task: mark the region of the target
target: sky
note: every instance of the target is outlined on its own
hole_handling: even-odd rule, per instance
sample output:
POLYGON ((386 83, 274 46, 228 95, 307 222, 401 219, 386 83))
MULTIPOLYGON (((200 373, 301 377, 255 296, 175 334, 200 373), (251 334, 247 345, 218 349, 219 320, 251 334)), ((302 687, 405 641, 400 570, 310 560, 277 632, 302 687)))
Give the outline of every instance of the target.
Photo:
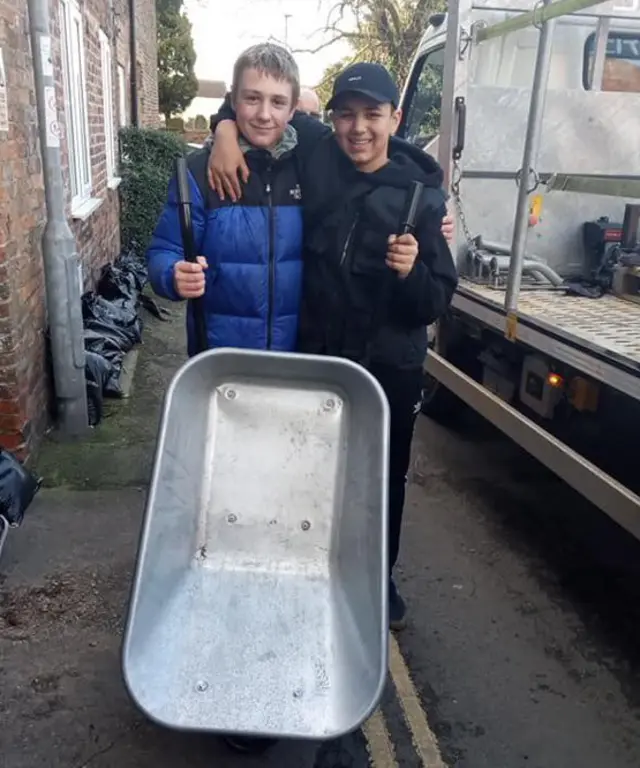
MULTIPOLYGON (((285 30, 288 26, 288 44, 293 49, 313 49, 331 37, 319 31, 325 25, 328 12, 332 6, 331 0, 187 0, 185 6, 193 27, 192 31, 197 57, 195 71, 198 79, 223 80, 230 86, 233 63, 242 50, 255 43, 272 38, 279 42, 285 42, 285 30)), ((295 53, 303 84, 312 86, 319 82, 326 67, 344 57, 349 49, 344 43, 337 43, 317 53, 295 53)))

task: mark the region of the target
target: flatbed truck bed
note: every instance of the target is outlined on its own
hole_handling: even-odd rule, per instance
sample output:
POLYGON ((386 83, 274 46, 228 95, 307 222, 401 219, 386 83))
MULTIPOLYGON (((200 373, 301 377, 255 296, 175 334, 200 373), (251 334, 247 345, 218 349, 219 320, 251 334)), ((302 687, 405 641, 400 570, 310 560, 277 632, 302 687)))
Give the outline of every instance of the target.
MULTIPOLYGON (((613 387, 635 399, 640 401, 640 304, 607 293, 600 298, 589 298, 569 295, 563 290, 523 289, 520 294, 518 308, 517 339, 532 348, 564 362, 579 371, 613 387)), ((506 328, 506 313, 504 307, 505 291, 462 278, 452 304, 454 309, 469 315, 492 329, 504 333, 506 328)))

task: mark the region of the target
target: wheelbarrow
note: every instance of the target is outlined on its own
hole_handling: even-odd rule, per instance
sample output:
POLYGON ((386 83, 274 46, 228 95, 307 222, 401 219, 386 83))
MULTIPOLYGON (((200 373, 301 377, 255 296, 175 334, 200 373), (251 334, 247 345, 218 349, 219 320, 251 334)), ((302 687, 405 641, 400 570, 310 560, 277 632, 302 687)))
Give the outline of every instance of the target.
POLYGON ((167 728, 260 740, 301 739, 326 741, 356 730, 377 708, 386 680, 388 647, 387 489, 389 414, 383 389, 365 369, 345 359, 218 348, 195 356, 177 372, 166 395, 141 535, 123 643, 123 676, 132 699, 148 718, 167 728))

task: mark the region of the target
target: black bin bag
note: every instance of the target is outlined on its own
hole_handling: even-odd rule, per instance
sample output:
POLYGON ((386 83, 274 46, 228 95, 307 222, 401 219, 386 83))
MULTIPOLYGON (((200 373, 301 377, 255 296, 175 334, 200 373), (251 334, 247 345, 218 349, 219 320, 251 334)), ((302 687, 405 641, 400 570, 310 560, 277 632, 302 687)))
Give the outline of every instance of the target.
POLYGON ((30 505, 40 487, 42 480, 25 468, 15 455, 0 447, 0 556, 6 540, 9 528, 18 526, 22 523, 25 512, 30 505))
POLYGON ((12 528, 21 525, 25 513, 40 487, 42 480, 26 468, 13 453, 0 447, 0 514, 12 528))

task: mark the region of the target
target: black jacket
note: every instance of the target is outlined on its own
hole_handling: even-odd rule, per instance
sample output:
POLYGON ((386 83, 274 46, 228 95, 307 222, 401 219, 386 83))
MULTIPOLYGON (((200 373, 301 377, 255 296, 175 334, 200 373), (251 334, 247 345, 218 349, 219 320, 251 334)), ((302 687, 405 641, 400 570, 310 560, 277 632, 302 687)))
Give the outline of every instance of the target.
MULTIPOLYGON (((330 128, 301 113, 296 113, 292 122, 298 133, 297 153, 304 214, 304 272, 298 343, 299 351, 348 357, 364 364, 381 363, 400 368, 421 368, 427 349, 427 326, 439 318, 448 308, 457 283, 457 275, 450 251, 440 229, 445 210, 442 171, 433 158, 404 141, 391 139, 389 163, 375 173, 360 173, 339 147, 330 128), (420 247, 419 257, 411 273, 403 280, 385 264, 388 236, 398 232, 409 186, 413 180, 422 182, 425 187, 418 213, 415 235, 420 247)), ((218 120, 235 117, 227 100, 218 114, 218 120)))

